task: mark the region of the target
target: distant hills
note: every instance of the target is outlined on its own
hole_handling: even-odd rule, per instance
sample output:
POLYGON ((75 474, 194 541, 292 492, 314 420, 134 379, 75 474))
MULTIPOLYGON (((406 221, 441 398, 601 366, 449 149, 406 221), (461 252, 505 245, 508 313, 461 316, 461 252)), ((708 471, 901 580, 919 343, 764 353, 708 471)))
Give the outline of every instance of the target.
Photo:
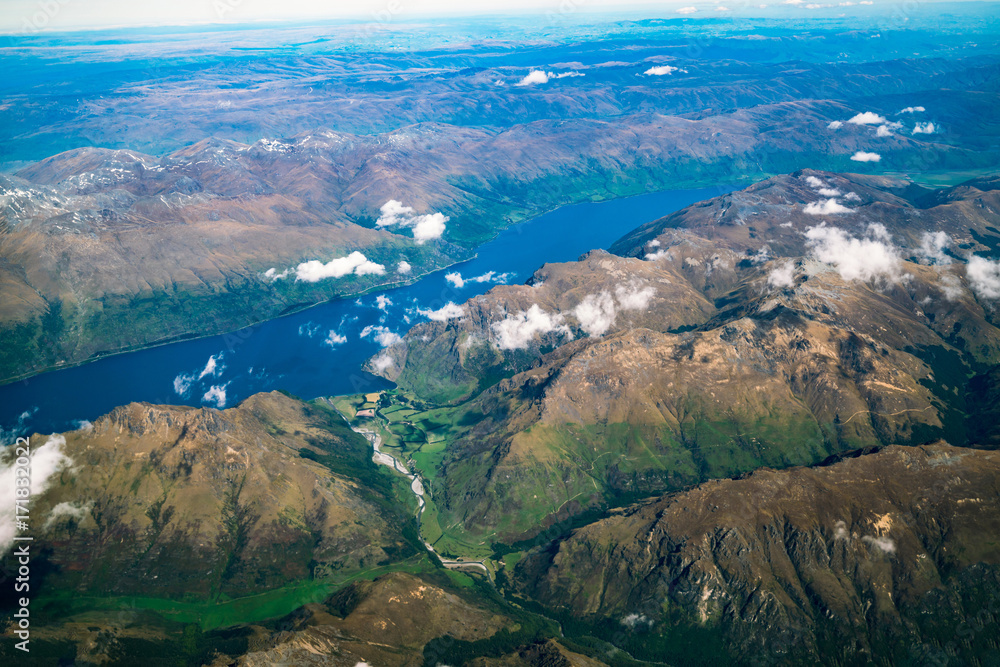
MULTIPOLYGON (((717 183, 747 183, 803 168, 912 174, 955 182, 957 173, 980 174, 996 165, 996 58, 968 44, 920 39, 910 47, 931 50, 935 57, 903 57, 899 34, 837 33, 858 54, 821 63, 804 60, 803 47, 775 27, 723 26, 694 53, 676 24, 653 22, 615 25, 616 40, 566 40, 561 29, 523 55, 504 43, 484 42, 480 50, 458 46, 429 53, 393 53, 377 64, 359 55, 324 55, 322 39, 299 54, 276 50, 213 52, 162 35, 121 53, 122 67, 94 53, 67 59, 65 68, 80 75, 53 91, 26 75, 40 65, 29 57, 17 62, 24 69, 0 110, 5 129, 0 141, 7 170, 0 178, 0 331, 10 343, 0 353, 0 382, 110 354, 192 336, 230 331, 327 300, 395 284, 463 259, 500 229, 565 204, 717 183), (307 282, 283 273, 307 262, 329 263, 357 252, 382 271, 338 273, 307 282), (145 60, 144 51, 161 39, 172 49, 196 48, 177 63, 145 60), (396 201, 411 217, 395 224, 377 224, 387 203, 396 201), (441 216, 417 238, 414 228, 420 216, 441 216), (531 70, 546 75, 537 82, 522 82, 531 70), (894 56, 875 58, 877 42, 894 56), (635 35, 657 35, 653 41, 634 41, 635 35)), ((829 49, 831 35, 810 37, 809 49, 829 49)), ((65 54, 65 45, 45 43, 38 52, 65 54)))

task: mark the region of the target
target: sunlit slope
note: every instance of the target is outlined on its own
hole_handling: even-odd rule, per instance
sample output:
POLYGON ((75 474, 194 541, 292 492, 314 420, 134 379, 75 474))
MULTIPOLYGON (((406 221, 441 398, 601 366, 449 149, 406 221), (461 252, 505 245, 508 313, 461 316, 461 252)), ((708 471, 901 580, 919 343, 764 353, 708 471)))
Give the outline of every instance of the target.
POLYGON ((442 526, 490 541, 510 542, 532 536, 553 521, 597 507, 756 469, 816 463, 837 452, 873 445, 921 443, 944 437, 954 444, 989 444, 995 436, 979 387, 993 387, 1000 340, 991 298, 966 273, 965 256, 992 251, 995 192, 986 181, 932 194, 893 180, 804 172, 684 209, 663 226, 631 235, 643 260, 594 252, 574 263, 543 266, 527 286, 502 286, 468 302, 449 320, 418 325, 404 340, 373 359, 370 365, 425 398, 454 404, 433 419, 447 423, 445 452, 427 468, 442 526), (873 274, 853 275, 848 256, 825 255, 828 236, 810 237, 810 230, 841 230, 857 260, 873 249, 886 256, 869 262, 873 274), (821 188, 861 191, 848 212, 815 215, 804 211, 821 188), (951 241, 936 260, 921 247, 926 231, 943 232, 951 241), (753 196, 740 221, 697 226, 753 196), (920 208, 899 192, 931 203, 920 208))
MULTIPOLYGON (((330 410, 274 393, 257 395, 226 411, 130 403, 95 421, 90 428, 65 434, 60 468, 49 479, 47 490, 32 501, 40 568, 47 571, 41 596, 58 596, 73 591, 92 596, 136 596, 208 601, 260 593, 301 582, 337 583, 357 574, 419 553, 408 520, 412 504, 404 487, 370 461, 370 446, 330 410)), ((36 449, 46 441, 35 436, 36 449)))

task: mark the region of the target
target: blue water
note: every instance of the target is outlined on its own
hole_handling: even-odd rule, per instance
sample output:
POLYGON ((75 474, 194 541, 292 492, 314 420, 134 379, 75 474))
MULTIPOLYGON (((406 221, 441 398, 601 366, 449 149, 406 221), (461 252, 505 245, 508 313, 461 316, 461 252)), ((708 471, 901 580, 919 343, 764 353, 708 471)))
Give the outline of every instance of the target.
POLYGON ((380 350, 377 333, 404 334, 411 326, 427 319, 416 311, 437 309, 449 302, 461 303, 496 286, 496 281, 468 282, 459 289, 445 275, 457 272, 466 280, 493 272, 504 275, 505 283, 522 283, 544 263, 570 261, 595 248, 605 248, 633 228, 701 200, 733 190, 722 186, 704 189, 660 192, 606 202, 567 206, 511 228, 479 248, 477 258, 428 275, 412 285, 364 296, 356 300, 339 300, 234 333, 176 343, 109 357, 74 368, 55 371, 0 387, 0 433, 5 439, 33 432, 49 433, 76 428, 81 420, 92 420, 118 406, 135 401, 229 408, 254 393, 282 389, 307 399, 323 395, 335 395, 388 388, 390 383, 360 370, 365 361, 380 350), (344 342, 330 344, 331 331, 344 342), (367 327, 384 327, 364 334, 367 327), (388 299, 380 307, 378 296, 388 299))

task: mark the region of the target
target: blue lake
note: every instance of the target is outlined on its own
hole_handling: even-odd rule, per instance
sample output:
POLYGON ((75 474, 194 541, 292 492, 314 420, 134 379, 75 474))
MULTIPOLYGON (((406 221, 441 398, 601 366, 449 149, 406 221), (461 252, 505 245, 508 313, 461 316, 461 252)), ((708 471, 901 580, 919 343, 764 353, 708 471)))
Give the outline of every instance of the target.
POLYGON ((504 274, 504 283, 522 283, 544 263, 572 261, 591 249, 605 248, 633 228, 701 200, 733 190, 730 186, 660 192, 600 203, 587 203, 563 207, 501 232, 495 239, 479 248, 475 259, 427 275, 414 284, 350 300, 333 301, 238 332, 176 343, 108 357, 77 367, 55 371, 0 387, 0 432, 6 439, 32 432, 48 433, 73 429, 82 420, 92 420, 118 406, 137 401, 157 403, 232 407, 255 392, 283 389, 306 399, 390 387, 388 382, 360 371, 365 361, 380 350, 379 336, 402 335, 413 325, 427 319, 417 311, 438 309, 448 302, 461 303, 496 286, 495 275, 504 274), (461 288, 445 276, 458 272, 465 281, 461 288), (493 271, 495 280, 471 281, 493 271))

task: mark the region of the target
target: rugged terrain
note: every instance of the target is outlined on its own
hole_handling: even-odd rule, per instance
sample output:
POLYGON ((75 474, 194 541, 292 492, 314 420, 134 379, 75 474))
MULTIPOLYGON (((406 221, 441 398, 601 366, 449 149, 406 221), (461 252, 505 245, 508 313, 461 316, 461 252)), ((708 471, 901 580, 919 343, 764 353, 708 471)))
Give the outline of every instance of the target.
POLYGON ((984 179, 932 193, 895 179, 803 171, 690 207, 628 235, 614 249, 643 258, 593 252, 574 263, 544 266, 526 286, 501 286, 462 305, 450 320, 417 325, 403 342, 375 358, 370 365, 420 396, 453 403, 449 446, 438 468, 424 472, 438 479, 434 497, 447 522, 503 543, 528 538, 562 515, 756 469, 816 463, 835 453, 867 446, 928 442, 943 436, 957 445, 990 444, 997 437, 983 389, 994 387, 1000 340, 992 297, 967 276, 960 258, 997 249, 997 181, 984 179), (813 215, 804 211, 834 187, 853 204, 846 212, 813 215), (944 234, 944 249, 920 249, 927 229, 944 234), (872 256, 861 261, 871 274, 856 273, 851 254, 872 256))
MULTIPOLYGON (((0 58, 20 74, 0 98, 0 164, 0 333, 11 343, 0 350, 0 383, 108 354, 192 336, 233 330, 317 303, 395 284, 463 259, 501 227, 568 203, 713 183, 742 183, 804 167, 926 173, 928 180, 995 166, 996 59, 986 33, 980 46, 949 34, 938 41, 893 30, 853 31, 845 26, 811 33, 808 48, 790 48, 785 32, 768 25, 710 23, 707 33, 673 22, 625 22, 604 26, 614 38, 600 38, 572 21, 532 38, 524 51, 492 37, 495 27, 448 26, 478 48, 432 46, 420 53, 392 48, 373 61, 337 28, 303 40, 303 28, 275 30, 271 44, 263 33, 244 36, 254 47, 234 46, 212 34, 155 33, 145 40, 100 38, 87 32, 61 40, 21 35, 0 58), (362 253, 366 269, 303 278, 297 267, 352 256, 362 253), (408 223, 376 225, 389 201, 412 209, 408 223), (431 238, 414 238, 413 219, 439 214, 431 238), (51 58, 62 62, 60 84, 49 86, 51 58), (858 152, 878 154, 879 163, 851 161, 858 152), (849 122, 861 113, 880 121, 849 122), (545 81, 524 83, 533 70, 545 81)), ((402 31, 423 44, 425 26, 402 31)))
POLYGON ((166 654, 180 661, 225 664, 323 664, 630 665, 645 662, 854 664, 955 659, 971 665, 991 654, 999 589, 996 509, 1000 476, 994 401, 1000 341, 991 273, 1000 238, 996 178, 978 178, 950 188, 928 189, 898 178, 803 170, 689 207, 628 234, 609 251, 592 251, 575 262, 545 265, 524 285, 505 285, 445 310, 372 359, 368 367, 400 383, 399 390, 308 404, 279 393, 256 395, 227 411, 132 404, 48 443, 52 475, 38 499, 41 642, 46 654, 116 664, 117 656, 166 654), (332 410, 333 404, 421 477, 426 501, 418 530, 436 549, 429 555, 417 538, 414 499, 403 478, 373 464, 369 443, 332 410), (481 561, 468 573, 442 569, 437 558, 481 561))
POLYGON ((577 530, 565 540, 536 551, 516 567, 513 578, 521 590, 570 617, 591 620, 608 633, 624 630, 628 637, 618 643, 642 657, 683 664, 722 658, 745 664, 928 664, 940 660, 963 664, 987 664, 996 657, 1000 600, 1000 493, 1000 454, 994 451, 970 450, 939 443, 917 447, 892 446, 815 468, 761 469, 741 479, 709 482, 694 489, 641 504, 577 530), (717 637, 724 649, 714 642, 684 641, 692 636, 717 637))
POLYGON ((133 404, 119 408, 83 430, 59 436, 32 438, 36 448, 52 461, 47 489, 33 499, 32 513, 36 518, 35 548, 45 557, 35 561, 36 570, 45 572, 43 590, 54 596, 140 596, 207 601, 268 591, 303 582, 335 584, 354 575, 420 553, 408 521, 411 503, 401 484, 371 463, 369 445, 330 410, 275 393, 257 395, 227 411, 133 404))
POLYGON ((281 630, 269 638, 269 647, 256 650, 242 657, 238 663, 242 667, 265 667, 278 664, 299 665, 342 665, 354 667, 359 661, 374 665, 424 665, 423 646, 432 639, 445 634, 463 642, 486 638, 511 625, 510 620, 469 604, 457 596, 410 575, 395 573, 373 581, 355 584, 341 591, 321 605, 307 605, 280 624, 281 630))
MULTIPOLYGON (((255 394, 227 411, 131 402, 64 434, 34 435, 31 587, 32 658, 37 664, 568 667, 706 664, 1000 664, 1000 320, 1000 177, 996 176, 1000 50, 992 5, 963 8, 784 5, 773 15, 819 11, 780 21, 719 12, 638 21, 601 19, 563 7, 529 19, 256 26, 25 34, 4 38, 0 58, 7 76, 0 101, 0 383, 126 350, 232 330, 336 298, 381 292, 358 306, 374 316, 357 334, 384 348, 365 365, 397 388, 305 402, 282 392, 255 394), (502 285, 460 304, 462 281, 489 284, 499 272, 447 276, 433 308, 385 290, 471 256, 500 229, 562 205, 707 185, 746 188, 673 212, 571 262, 542 265, 524 285, 502 285)), ((0 568, 0 662, 13 662, 14 567, 9 554, 0 568)), ((321 325, 306 322, 264 342, 303 352, 293 363, 309 368, 321 325)), ((16 524, 0 510, 0 546, 8 555, 16 524)), ((347 342, 346 333, 331 328, 320 350, 347 342)), ((13 480, 11 449, 0 455, 0 476, 13 480)), ((200 375, 216 378, 214 354, 200 375)))

